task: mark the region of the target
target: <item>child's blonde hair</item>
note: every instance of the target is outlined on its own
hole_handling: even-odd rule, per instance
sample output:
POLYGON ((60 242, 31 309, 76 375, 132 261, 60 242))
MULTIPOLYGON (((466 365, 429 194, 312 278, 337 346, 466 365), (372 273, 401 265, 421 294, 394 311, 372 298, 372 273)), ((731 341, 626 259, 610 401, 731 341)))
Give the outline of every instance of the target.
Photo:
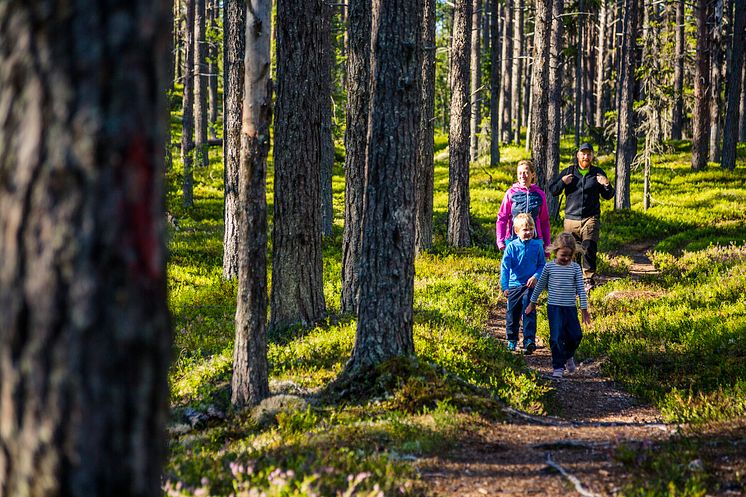
POLYGON ((573 234, 569 232, 562 232, 556 236, 553 243, 548 248, 554 256, 558 250, 566 247, 572 251, 572 257, 579 253, 581 254, 585 252, 577 242, 573 234))
POLYGON ((513 228, 516 233, 520 227, 526 226, 530 229, 535 230, 535 223, 532 216, 528 213, 520 213, 514 218, 513 223, 513 228))
POLYGON ((536 182, 537 177, 536 170, 534 165, 532 161, 524 159, 525 160, 521 160, 517 163, 516 170, 522 166, 527 166, 532 176, 532 183, 536 182))

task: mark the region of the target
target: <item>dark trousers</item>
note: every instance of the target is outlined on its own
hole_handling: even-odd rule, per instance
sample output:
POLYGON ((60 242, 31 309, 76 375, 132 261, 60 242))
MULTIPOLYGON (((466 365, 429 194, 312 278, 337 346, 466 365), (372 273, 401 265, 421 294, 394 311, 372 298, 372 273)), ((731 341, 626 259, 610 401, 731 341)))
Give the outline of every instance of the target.
POLYGON ((550 348, 552 356, 552 363, 553 369, 559 369, 563 368, 566 361, 573 356, 582 338, 582 332, 578 316, 578 309, 574 306, 565 306, 547 305, 547 313, 550 331, 550 348))
POLYGON ((525 314, 525 309, 529 305, 532 289, 525 286, 509 288, 506 315, 506 330, 507 340, 518 342, 519 330, 522 321, 523 325, 523 338, 525 347, 527 338, 535 341, 536 331, 536 311, 529 314, 525 314))

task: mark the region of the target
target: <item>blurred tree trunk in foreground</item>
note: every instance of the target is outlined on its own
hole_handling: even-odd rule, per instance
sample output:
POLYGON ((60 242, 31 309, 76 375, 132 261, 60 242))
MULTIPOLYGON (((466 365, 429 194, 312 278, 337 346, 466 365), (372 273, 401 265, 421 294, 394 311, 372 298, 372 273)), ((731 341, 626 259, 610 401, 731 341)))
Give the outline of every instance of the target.
POLYGON ((168 401, 167 377, 171 340, 166 295, 166 254, 164 242, 163 145, 166 134, 166 95, 171 39, 172 6, 164 1, 134 0, 111 7, 109 2, 5 2, 0 10, 0 39, 15 42, 0 49, 0 102, 5 102, 0 133, 0 313, 0 495, 9 497, 94 496, 160 497, 161 468, 165 455, 165 425, 168 401))

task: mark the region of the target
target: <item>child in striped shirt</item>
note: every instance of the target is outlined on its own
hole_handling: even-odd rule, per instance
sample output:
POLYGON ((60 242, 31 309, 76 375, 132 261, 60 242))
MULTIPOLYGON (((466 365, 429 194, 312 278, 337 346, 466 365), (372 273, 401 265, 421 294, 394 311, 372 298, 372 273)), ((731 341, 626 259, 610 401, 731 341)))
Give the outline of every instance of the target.
POLYGON ((578 248, 572 234, 565 232, 556 236, 554 244, 550 247, 556 256, 555 260, 546 264, 539 280, 531 296, 531 302, 525 310, 526 314, 535 311, 537 300, 544 288, 548 289, 548 299, 547 312, 550 330, 550 348, 552 356, 553 378, 559 379, 563 377, 564 369, 571 373, 575 371, 576 367, 573 356, 582 338, 582 332, 577 313, 576 296, 579 297, 583 323, 589 326, 591 319, 587 307, 587 297, 584 288, 582 272, 580 267, 573 259, 578 248))

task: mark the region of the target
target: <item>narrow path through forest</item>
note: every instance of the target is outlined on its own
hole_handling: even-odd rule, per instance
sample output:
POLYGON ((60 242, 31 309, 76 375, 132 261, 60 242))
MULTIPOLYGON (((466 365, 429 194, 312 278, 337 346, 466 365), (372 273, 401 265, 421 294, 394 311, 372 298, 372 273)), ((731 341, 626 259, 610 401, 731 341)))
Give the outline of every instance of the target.
MULTIPOLYGON (((558 417, 526 417, 518 415, 505 422, 483 422, 469 431, 460 445, 447 453, 420 461, 422 478, 438 496, 517 496, 614 495, 625 482, 626 470, 613 457, 614 448, 621 443, 642 447, 675 434, 676 427, 662 423, 659 412, 653 407, 642 404, 601 373, 601 360, 588 360, 579 364, 577 371, 555 381, 558 417)), ((548 378, 551 372, 551 356, 548 345, 539 338, 537 352, 525 357, 529 368, 548 378)), ((629 246, 624 253, 633 258, 632 277, 653 273, 655 269, 644 254, 650 245, 629 246)), ((504 308, 493 311, 487 326, 490 334, 505 344, 504 308)))

